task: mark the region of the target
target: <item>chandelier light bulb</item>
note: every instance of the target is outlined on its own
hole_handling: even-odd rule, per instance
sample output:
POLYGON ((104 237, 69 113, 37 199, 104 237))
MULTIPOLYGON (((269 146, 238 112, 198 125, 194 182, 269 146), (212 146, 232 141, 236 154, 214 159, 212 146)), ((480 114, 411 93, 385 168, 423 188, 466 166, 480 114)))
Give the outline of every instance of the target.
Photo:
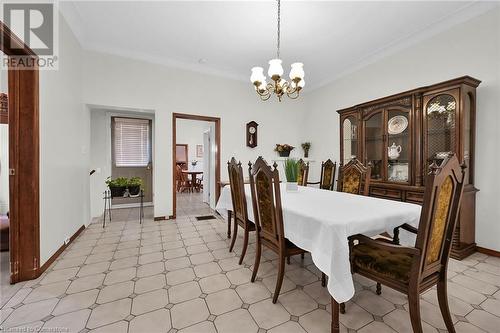
POLYGON ((268 76, 272 78, 277 76, 280 77, 282 76, 284 71, 282 65, 282 60, 280 59, 273 59, 269 61, 269 65, 268 76))
POLYGON ((303 79, 305 74, 304 73, 303 67, 303 63, 299 63, 299 62, 297 63, 293 63, 291 66, 291 68, 289 76, 291 80, 293 80, 297 78, 302 79, 303 79))
POLYGON ((265 77, 263 73, 263 68, 261 67, 253 67, 251 70, 252 73, 251 74, 250 81, 255 84, 255 82, 261 82, 265 81, 265 77))

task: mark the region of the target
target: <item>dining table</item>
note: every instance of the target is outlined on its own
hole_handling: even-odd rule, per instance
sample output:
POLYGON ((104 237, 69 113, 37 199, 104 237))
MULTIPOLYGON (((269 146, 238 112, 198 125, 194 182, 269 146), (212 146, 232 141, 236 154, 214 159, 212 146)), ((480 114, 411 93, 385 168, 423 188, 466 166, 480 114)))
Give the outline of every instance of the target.
POLYGON ((191 179, 190 185, 192 189, 194 189, 199 192, 199 188, 198 188, 194 185, 196 185, 197 176, 204 173, 203 172, 203 171, 198 169, 194 169, 195 168, 191 169, 183 170, 181 172, 187 175, 190 175, 191 179))
MULTIPOLYGON (((331 325, 333 333, 339 332, 339 303, 348 302, 354 295, 355 290, 350 266, 348 237, 357 234, 363 234, 369 236, 374 236, 385 232, 392 233, 394 228, 405 223, 418 228, 421 206, 415 204, 341 192, 325 190, 314 187, 298 186, 297 191, 287 191, 285 183, 281 183, 280 188, 283 219, 285 237, 301 248, 309 252, 316 267, 328 276, 327 288, 332 298, 332 321, 331 325)), ((230 186, 225 186, 222 190, 215 210, 223 216, 230 219, 233 208, 230 190, 230 186)), ((248 216, 250 221, 254 221, 254 216, 250 185, 245 183, 244 189, 247 202, 248 216)), ((400 239, 403 244, 414 244, 414 235, 401 231, 400 239)))

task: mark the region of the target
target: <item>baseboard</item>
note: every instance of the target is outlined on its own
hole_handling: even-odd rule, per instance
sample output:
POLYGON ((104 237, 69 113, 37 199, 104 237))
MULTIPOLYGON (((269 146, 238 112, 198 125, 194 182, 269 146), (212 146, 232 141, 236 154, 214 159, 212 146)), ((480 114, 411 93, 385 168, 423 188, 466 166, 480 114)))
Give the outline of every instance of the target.
POLYGON ((175 216, 171 215, 170 216, 166 217, 168 216, 162 216, 154 217, 154 221, 170 220, 175 218, 175 216))
MULTIPOLYGON (((111 209, 116 209, 135 208, 140 208, 140 203, 129 203, 125 204, 115 204, 111 206, 111 209)), ((143 202, 143 207, 151 207, 155 205, 151 202, 145 202, 144 204, 143 202)))
POLYGON ((478 252, 492 256, 496 257, 500 257, 500 251, 498 251, 490 249, 477 246, 476 249, 478 252))
POLYGON ((48 269, 48 268, 59 256, 79 235, 85 229, 85 225, 82 225, 70 238, 68 243, 63 245, 47 260, 42 266, 38 268, 37 272, 36 277, 39 277, 42 273, 48 269))

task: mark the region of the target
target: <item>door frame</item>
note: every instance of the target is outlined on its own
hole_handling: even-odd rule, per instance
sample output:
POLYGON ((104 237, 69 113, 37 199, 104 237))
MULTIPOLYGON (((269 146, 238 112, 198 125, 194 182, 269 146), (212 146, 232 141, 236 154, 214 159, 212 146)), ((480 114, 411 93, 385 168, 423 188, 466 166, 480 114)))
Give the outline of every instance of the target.
MULTIPOLYGON (((13 283, 33 279, 40 275, 40 242, 39 235, 40 231, 39 196, 39 69, 35 66, 28 69, 22 69, 19 64, 8 69, 9 162, 9 217, 10 227, 9 231, 10 245, 10 282, 13 283)), ((32 58, 36 64, 38 56, 0 20, 0 49, 7 57, 22 56, 32 58)))
POLYGON ((220 147, 221 131, 221 119, 218 117, 204 116, 200 115, 177 113, 172 113, 172 179, 173 207, 172 218, 176 218, 176 172, 175 174, 176 166, 176 147, 177 143, 176 134, 176 123, 177 119, 194 120, 212 122, 215 124, 215 142, 216 146, 215 161, 215 190, 216 202, 220 195, 220 186, 221 160, 221 151, 220 147))

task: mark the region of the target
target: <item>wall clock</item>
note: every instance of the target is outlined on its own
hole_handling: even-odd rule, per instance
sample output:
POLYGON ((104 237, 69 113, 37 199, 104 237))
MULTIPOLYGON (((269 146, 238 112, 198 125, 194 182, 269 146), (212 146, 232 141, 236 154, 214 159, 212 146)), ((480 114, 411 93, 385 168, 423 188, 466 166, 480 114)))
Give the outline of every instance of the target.
POLYGON ((257 146, 257 130, 258 124, 254 121, 252 121, 246 124, 246 145, 249 147, 253 148, 257 146))

